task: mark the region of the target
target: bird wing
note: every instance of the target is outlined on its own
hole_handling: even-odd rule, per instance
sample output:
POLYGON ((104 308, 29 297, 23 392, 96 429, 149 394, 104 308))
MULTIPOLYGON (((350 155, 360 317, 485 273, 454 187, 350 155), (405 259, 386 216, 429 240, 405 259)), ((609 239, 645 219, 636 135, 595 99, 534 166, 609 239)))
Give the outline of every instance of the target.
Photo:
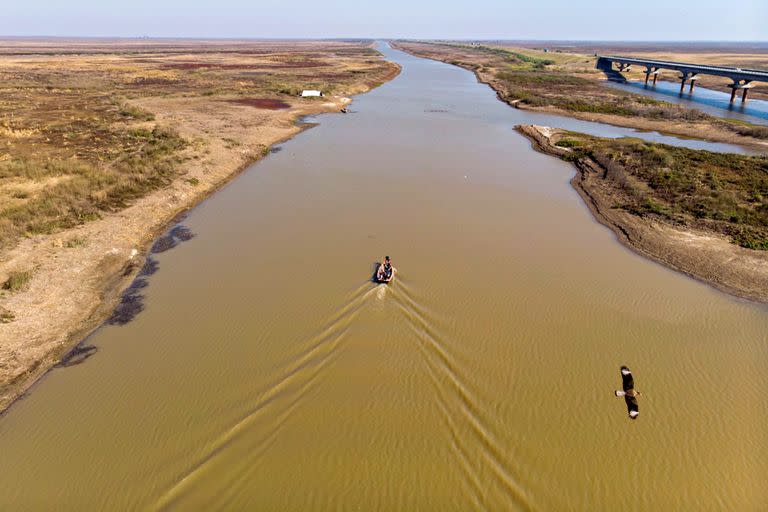
POLYGON ((631 419, 636 419, 639 413, 639 408, 638 403, 636 397, 628 396, 630 395, 625 395, 625 401, 627 405, 628 410, 628 414, 631 419))
POLYGON ((634 380, 630 370, 625 366, 621 366, 621 372, 623 388, 624 392, 634 389, 634 380))

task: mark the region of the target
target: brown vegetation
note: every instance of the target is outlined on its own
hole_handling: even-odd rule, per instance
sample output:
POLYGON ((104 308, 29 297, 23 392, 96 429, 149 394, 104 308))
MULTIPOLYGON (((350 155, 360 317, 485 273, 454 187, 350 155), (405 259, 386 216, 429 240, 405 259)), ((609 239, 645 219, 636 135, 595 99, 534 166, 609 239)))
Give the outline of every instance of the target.
POLYGON ((238 99, 226 100, 229 102, 235 104, 249 106, 260 109, 277 110, 290 108, 290 105, 284 101, 270 98, 240 98, 238 99))

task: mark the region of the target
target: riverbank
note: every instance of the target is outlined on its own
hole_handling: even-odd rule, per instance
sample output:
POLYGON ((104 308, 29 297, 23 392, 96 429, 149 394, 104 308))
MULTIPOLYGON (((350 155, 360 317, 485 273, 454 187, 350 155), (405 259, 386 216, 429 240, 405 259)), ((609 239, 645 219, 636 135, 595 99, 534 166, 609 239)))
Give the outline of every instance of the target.
MULTIPOLYGON (((304 128, 296 123, 302 116, 339 111, 351 102, 350 96, 363 93, 398 75, 400 69, 364 46, 326 47, 329 43, 319 43, 321 52, 302 41, 300 51, 278 46, 265 49, 246 47, 231 48, 233 55, 212 54, 205 44, 196 49, 184 48, 181 54, 101 55, 88 57, 99 65, 93 69, 122 65, 125 60, 151 62, 152 70, 131 68, 128 83, 151 91, 127 95, 120 105, 121 112, 127 112, 131 122, 119 126, 120 133, 156 133, 159 128, 170 128, 183 143, 174 147, 161 179, 124 202, 112 202, 85 218, 78 217, 40 232, 12 225, 19 212, 36 200, 51 202, 52 198, 70 198, 75 191, 64 189, 69 195, 53 194, 62 183, 76 183, 79 175, 64 171, 58 176, 17 173, 18 164, 0 176, 0 190, 17 203, 3 227, 10 233, 20 233, 18 242, 7 239, 0 257, 0 282, 7 284, 0 297, 0 411, 4 410, 110 315, 123 292, 141 268, 150 243, 183 213, 211 195, 247 167, 268 154, 270 146, 295 136, 304 128), (293 90, 280 93, 281 87, 295 88, 299 79, 306 83, 320 84, 333 93, 317 99, 299 99, 293 90), (306 66, 314 78, 294 73, 306 66), (209 69, 218 75, 208 76, 200 69, 209 69)), ((51 154, 69 142, 51 145, 45 127, 28 128, 19 124, 23 119, 19 114, 3 135, 22 144, 0 156, 9 162, 26 152, 50 147, 51 154), (42 133, 40 143, 32 139, 42 133)), ((11 57, 14 76, 18 76, 18 69, 35 69, 58 57, 49 55, 38 57, 11 57)), ((106 203, 114 189, 93 191, 83 196, 83 201, 106 203)), ((101 133, 85 139, 64 161, 71 162, 83 157, 87 142, 98 141, 101 133)), ((53 224, 72 212, 71 203, 64 203, 50 214, 53 224)), ((93 148, 94 169, 106 169, 99 154, 114 148, 93 148)), ((82 56, 67 56, 63 65, 70 70, 82 65, 82 56)), ((53 110, 45 114, 56 120, 62 117, 53 110)), ((70 99, 86 93, 65 91, 70 99)), ((30 210, 33 221, 39 210, 30 210)))
MULTIPOLYGON (((618 55, 655 60, 681 62, 693 62, 703 65, 723 66, 746 69, 766 69, 768 62, 768 47, 764 43, 744 42, 713 43, 709 42, 679 42, 570 42, 566 44, 559 42, 550 42, 522 43, 524 47, 531 49, 547 48, 549 53, 578 53, 588 55, 618 55)), ((711 75, 700 75, 696 86, 718 91, 730 95, 732 81, 726 77, 711 75)), ((749 99, 768 100, 768 87, 758 86, 749 92, 749 99)), ((644 81, 644 67, 635 67, 623 73, 630 80, 644 81)), ((680 87, 677 73, 662 73, 659 79, 674 82, 680 87)), ((506 46, 512 43, 500 43, 506 46)))
POLYGON ((744 145, 763 152, 768 151, 768 128, 709 115, 689 108, 606 87, 604 74, 594 68, 594 58, 586 55, 546 53, 532 50, 455 44, 421 43, 399 41, 393 46, 415 55, 453 64, 473 72, 479 81, 488 85, 496 92, 499 99, 516 108, 648 131, 652 131, 689 138, 744 145))
POLYGON ((620 181, 607 163, 598 163, 595 159, 581 156, 573 149, 578 143, 578 135, 554 128, 529 125, 517 126, 518 131, 530 139, 535 150, 572 162, 578 170, 571 182, 598 222, 611 229, 621 243, 640 254, 738 297, 761 302, 768 302, 768 251, 752 250, 738 245, 729 237, 712 229, 694 228, 663 220, 657 213, 663 213, 664 206, 647 197, 644 204, 652 206, 648 212, 626 207, 627 181, 633 179, 624 175, 620 181))

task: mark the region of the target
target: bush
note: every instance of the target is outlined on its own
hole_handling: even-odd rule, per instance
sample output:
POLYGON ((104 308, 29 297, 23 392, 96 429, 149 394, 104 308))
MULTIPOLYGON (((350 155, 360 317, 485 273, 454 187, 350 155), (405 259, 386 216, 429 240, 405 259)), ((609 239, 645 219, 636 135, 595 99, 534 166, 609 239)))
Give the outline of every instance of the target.
POLYGON ((119 113, 122 117, 135 120, 146 121, 153 121, 155 118, 154 114, 141 108, 132 106, 127 104, 120 105, 119 113))
POLYGON ((11 292, 16 292, 22 290, 28 284, 31 279, 32 275, 32 271, 15 271, 10 273, 8 279, 3 283, 2 288, 3 290, 7 290, 11 292))
POLYGON ((556 146, 566 148, 572 148, 581 146, 583 144, 579 141, 574 139, 570 139, 565 138, 558 140, 555 144, 556 146))

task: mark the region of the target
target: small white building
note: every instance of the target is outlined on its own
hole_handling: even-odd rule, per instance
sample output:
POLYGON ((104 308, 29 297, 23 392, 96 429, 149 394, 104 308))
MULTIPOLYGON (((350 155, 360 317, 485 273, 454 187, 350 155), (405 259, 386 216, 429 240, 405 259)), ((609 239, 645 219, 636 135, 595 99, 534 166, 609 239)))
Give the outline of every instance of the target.
POLYGON ((303 90, 301 94, 301 97, 322 97, 323 93, 319 90, 303 90))

